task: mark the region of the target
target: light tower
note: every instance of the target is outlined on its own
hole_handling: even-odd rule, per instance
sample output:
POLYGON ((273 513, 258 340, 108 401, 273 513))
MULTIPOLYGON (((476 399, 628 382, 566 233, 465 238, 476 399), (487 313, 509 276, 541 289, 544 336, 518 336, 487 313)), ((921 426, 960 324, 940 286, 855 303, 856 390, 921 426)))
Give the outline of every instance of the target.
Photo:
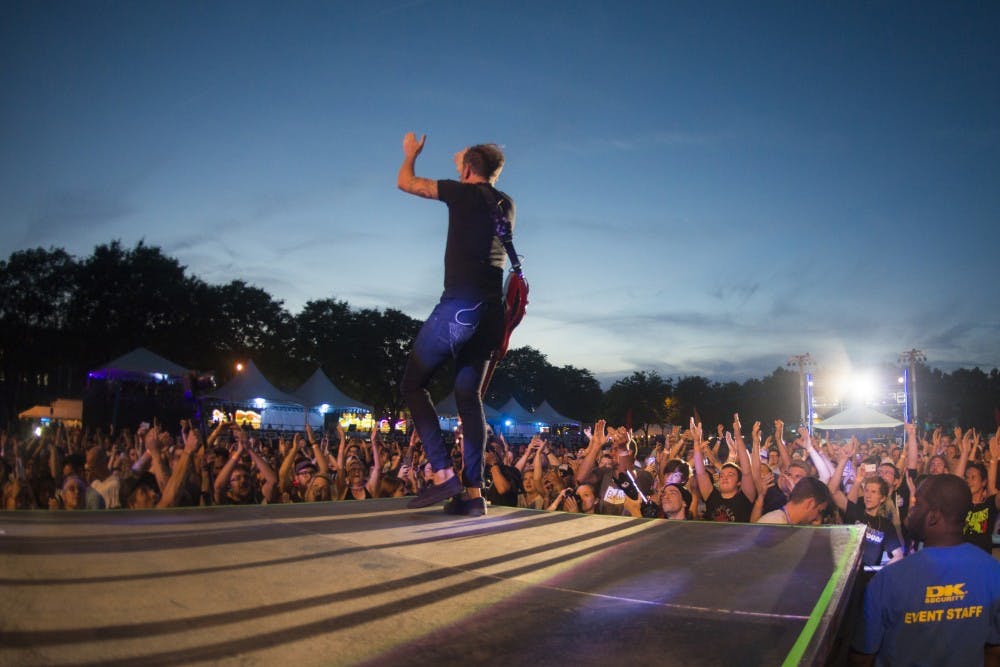
POLYGON ((799 390, 800 424, 806 425, 810 433, 812 432, 812 418, 811 391, 810 386, 812 381, 811 376, 808 372, 808 369, 814 366, 814 361, 809 353, 795 355, 789 358, 787 365, 797 367, 799 374, 799 390))
POLYGON ((906 399, 912 407, 911 416, 911 422, 917 425, 918 421, 917 390, 916 371, 916 364, 926 361, 926 354, 921 350, 914 348, 902 353, 899 358, 899 363, 907 365, 904 369, 904 390, 908 390, 906 399))

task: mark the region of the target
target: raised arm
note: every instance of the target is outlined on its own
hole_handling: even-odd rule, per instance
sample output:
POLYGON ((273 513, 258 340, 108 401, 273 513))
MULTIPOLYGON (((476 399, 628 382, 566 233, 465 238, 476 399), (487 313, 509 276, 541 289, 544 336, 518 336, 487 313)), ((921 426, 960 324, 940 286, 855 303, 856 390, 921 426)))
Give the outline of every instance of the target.
POLYGON ((161 444, 159 440, 159 430, 158 426, 151 427, 144 433, 143 440, 147 451, 149 452, 152 470, 160 489, 165 489, 169 480, 169 474, 164 464, 161 454, 161 444))
POLYGON ((779 451, 780 465, 781 472, 787 471, 791 463, 791 458, 784 440, 784 422, 779 419, 774 421, 775 433, 774 438, 779 451))
POLYGON ((502 466, 495 453, 487 449, 484 456, 484 460, 485 464, 489 470, 497 493, 502 494, 507 493, 511 487, 511 483, 503 474, 502 466))
MULTIPOLYGON (((583 483, 589 476, 593 470, 597 458, 606 441, 606 421, 602 419, 596 421, 594 425, 593 433, 590 439, 586 453, 582 462, 577 468, 575 478, 577 484, 583 483)), ((536 462, 536 472, 538 469, 537 460, 536 462)))
POLYGON ((974 431, 971 428, 963 435, 960 428, 955 428, 955 441, 960 449, 960 457, 952 474, 960 477, 964 477, 965 470, 970 456, 974 431))
POLYGON ((419 177, 415 175, 415 161, 423 149, 426 138, 424 134, 418 141, 413 132, 408 132, 403 139, 403 146, 404 158, 399 170, 397 180, 397 185, 399 189, 407 193, 430 199, 438 199, 438 181, 419 177))
MULTIPOLYGON (((536 440, 534 437, 520 458, 515 462, 514 466, 518 471, 523 472, 529 458, 533 457, 536 440)), ((541 444, 540 440, 536 441, 541 444)))
POLYGON ((810 458, 816 468, 819 479, 824 482, 828 482, 833 472, 831 464, 813 445, 810 433, 805 428, 802 437, 805 447, 810 458))
POLYGON ((916 425, 912 423, 908 423, 904 425, 905 436, 905 459, 906 463, 905 468, 908 471, 917 469, 919 464, 919 454, 916 430, 916 425))
MULTIPOLYGON (((832 475, 827 483, 833 502, 842 512, 846 511, 848 499, 841 488, 841 483, 845 466, 847 462, 853 454, 853 442, 852 445, 841 447, 836 449, 837 464, 832 475)), ((859 485, 856 482, 855 487, 859 485)))
POLYGON ((381 453, 378 438, 378 425, 376 424, 372 430, 370 437, 370 441, 372 457, 372 461, 370 475, 367 484, 367 489, 372 498, 378 497, 378 493, 381 479, 381 453))
POLYGON ((757 490, 755 484, 755 477, 752 470, 746 445, 742 436, 740 420, 738 414, 734 414, 734 439, 737 452, 737 458, 742 472, 741 481, 741 489, 746 497, 752 502, 756 499, 757 490))
POLYGON ((196 429, 188 428, 184 434, 184 448, 174 469, 171 473, 170 478, 163 490, 160 500, 157 504, 157 508, 164 508, 175 507, 178 502, 181 489, 188 475, 192 458, 199 448, 200 444, 200 439, 196 429))
POLYGON ((236 449, 229 456, 228 460, 219 473, 215 480, 213 490, 213 500, 216 505, 221 504, 224 497, 226 488, 229 483, 230 476, 244 450, 244 446, 242 440, 237 440, 236 449))
POLYGON ((704 462, 704 444, 702 441, 702 428, 701 424, 696 424, 692 416, 689 429, 693 441, 695 473, 698 484, 698 489, 703 499, 708 499, 714 487, 711 478, 705 469, 704 462))
POLYGON ((985 461, 987 470, 987 491, 988 495, 997 495, 996 501, 999 509, 1000 507, 1000 495, 997 488, 997 466, 1000 459, 1000 428, 998 428, 994 436, 989 439, 989 456, 987 461, 985 461))
POLYGON ((208 436, 206 442, 206 450, 214 447, 216 441, 220 436, 223 429, 225 425, 224 421, 220 420, 216 426, 208 436))
POLYGON ((287 443, 283 438, 279 437, 279 452, 283 455, 277 476, 279 484, 279 488, 282 493, 290 492, 292 487, 294 461, 298 448, 297 444, 300 436, 297 433, 293 435, 292 442, 287 443))
POLYGON ((273 501, 278 482, 278 478, 275 472, 267 462, 255 451, 254 443, 252 440, 247 450, 254 465, 261 474, 264 480, 261 490, 264 502, 269 503, 273 501))

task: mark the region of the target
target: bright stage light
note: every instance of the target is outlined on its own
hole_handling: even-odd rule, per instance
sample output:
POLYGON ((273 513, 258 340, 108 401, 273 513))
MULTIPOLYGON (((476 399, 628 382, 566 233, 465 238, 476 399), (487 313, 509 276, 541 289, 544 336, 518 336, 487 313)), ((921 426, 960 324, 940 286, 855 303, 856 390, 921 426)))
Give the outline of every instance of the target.
POLYGON ((862 374, 851 377, 849 393, 851 397, 854 401, 868 403, 874 398, 877 390, 874 378, 869 374, 862 374))
POLYGON ((238 362, 237 364, 236 362, 235 368, 237 372, 241 372, 244 370, 244 366, 242 363, 238 362))
POLYGON ((253 403, 256 408, 260 409, 264 409, 266 406, 266 399, 261 397, 253 399, 253 403))

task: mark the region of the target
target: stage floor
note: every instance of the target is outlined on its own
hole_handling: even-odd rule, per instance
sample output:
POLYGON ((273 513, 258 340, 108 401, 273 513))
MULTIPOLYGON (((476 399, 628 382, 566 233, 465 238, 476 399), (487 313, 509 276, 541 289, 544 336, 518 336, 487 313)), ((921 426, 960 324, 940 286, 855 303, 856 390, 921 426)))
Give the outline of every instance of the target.
POLYGON ((853 581, 863 533, 855 526, 811 528, 634 519, 498 508, 477 519, 446 516, 439 507, 407 511, 404 498, 354 502, 146 511, 60 512, 0 512, 0 665, 314 665, 595 664, 771 665, 822 663, 853 581))

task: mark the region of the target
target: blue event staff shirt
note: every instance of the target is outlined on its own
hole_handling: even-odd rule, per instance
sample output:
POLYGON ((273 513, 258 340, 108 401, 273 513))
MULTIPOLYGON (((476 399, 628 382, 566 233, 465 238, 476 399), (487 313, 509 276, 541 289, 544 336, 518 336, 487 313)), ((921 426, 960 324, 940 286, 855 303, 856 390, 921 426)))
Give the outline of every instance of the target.
POLYGON ((877 654, 876 665, 983 665, 985 644, 1000 644, 1000 562, 973 545, 962 544, 954 547, 928 547, 884 568, 870 581, 865 593, 862 622, 858 626, 853 645, 854 649, 864 654, 877 654))

